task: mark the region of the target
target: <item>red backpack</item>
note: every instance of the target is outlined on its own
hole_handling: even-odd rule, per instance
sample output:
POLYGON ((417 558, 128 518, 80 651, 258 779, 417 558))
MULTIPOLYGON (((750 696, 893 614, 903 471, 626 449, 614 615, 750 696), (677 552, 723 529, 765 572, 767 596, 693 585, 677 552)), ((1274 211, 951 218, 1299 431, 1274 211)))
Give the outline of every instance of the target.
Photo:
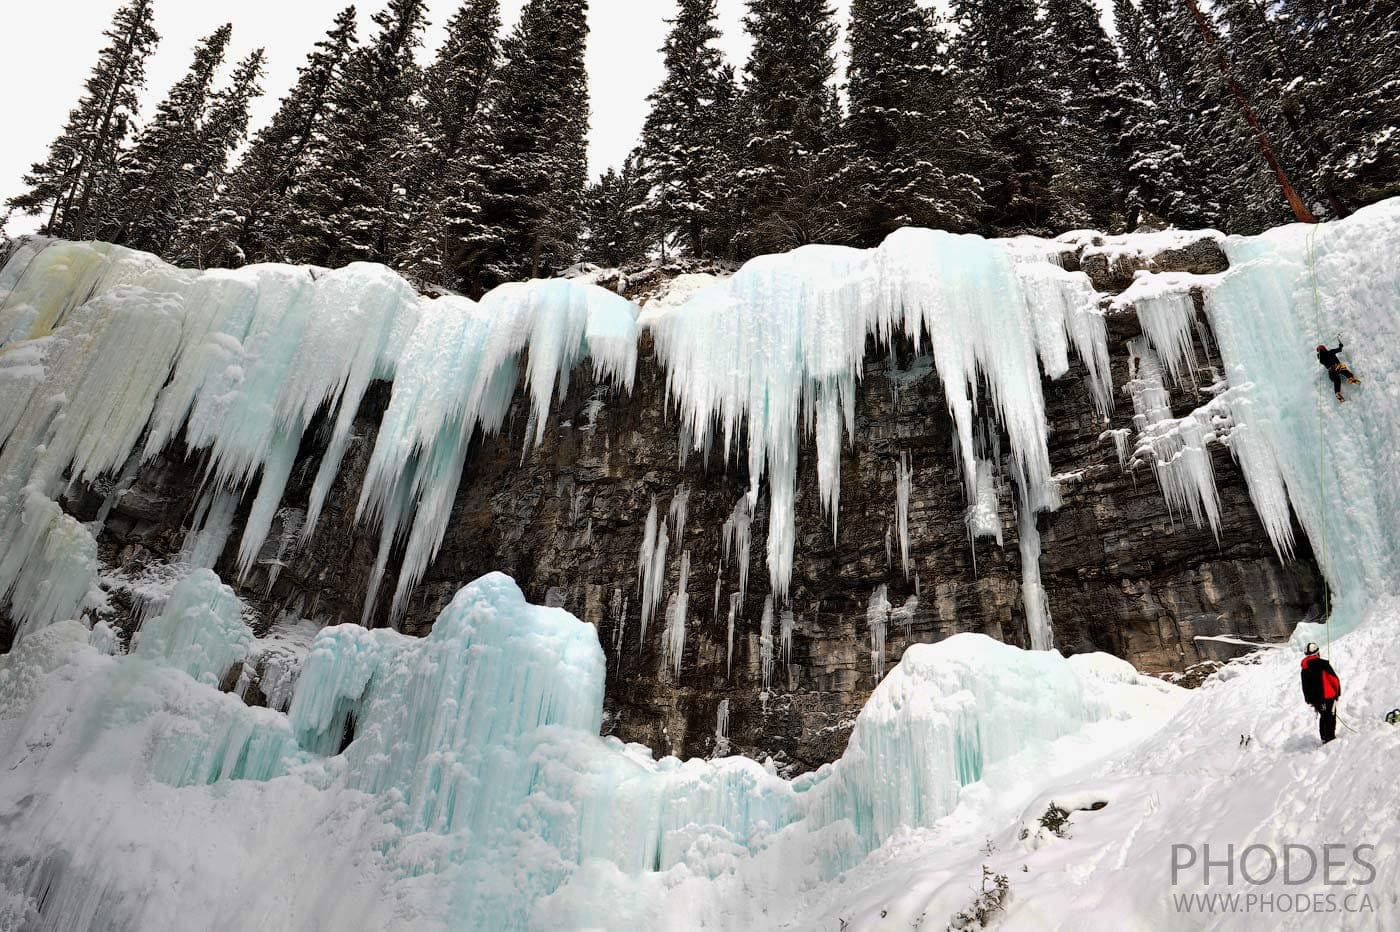
POLYGON ((1323 670, 1322 675, 1323 698, 1328 700, 1339 698, 1341 690, 1339 678, 1330 670, 1323 670))

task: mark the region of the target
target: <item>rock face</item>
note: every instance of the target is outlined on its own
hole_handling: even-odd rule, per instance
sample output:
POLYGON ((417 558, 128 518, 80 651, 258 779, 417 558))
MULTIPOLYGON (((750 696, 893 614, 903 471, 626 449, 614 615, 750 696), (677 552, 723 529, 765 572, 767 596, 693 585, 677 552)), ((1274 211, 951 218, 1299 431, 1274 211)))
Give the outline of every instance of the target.
MULTIPOLYGON (((555 406, 542 445, 525 454, 528 404, 520 396, 501 436, 476 441, 440 552, 413 596, 401 627, 422 635, 459 586, 493 569, 512 574, 532 601, 563 606, 596 627, 609 660, 606 730, 661 752, 704 757, 721 748, 775 761, 789 773, 814 768, 840 755, 855 716, 882 674, 908 645, 971 630, 1028 647, 1014 497, 1007 488, 997 498, 1002 540, 969 537, 963 487, 952 453, 952 424, 931 362, 902 345, 893 353, 870 344, 857 404, 856 440, 842 454, 839 521, 834 532, 819 503, 814 449, 804 446, 799 475, 796 558, 791 587, 790 638, 779 608, 764 638, 766 498, 761 495, 754 518, 747 592, 740 596, 729 653, 730 596, 740 591, 736 554, 723 559, 723 526, 749 485, 744 462, 681 456, 677 425, 668 417, 664 378, 644 337, 636 387, 630 396, 611 396, 582 370, 573 373, 569 395, 555 406), (643 637, 638 565, 647 515, 654 502, 663 519, 678 494, 688 495, 683 538, 670 540, 663 598, 643 637), (664 647, 668 604, 679 594, 682 556, 688 553, 689 574, 679 675, 664 647), (905 573, 896 532, 898 468, 904 455, 909 465, 909 570, 905 573), (875 654, 868 608, 879 586, 889 604, 883 665, 875 654), (721 701, 727 702, 728 735, 718 734, 721 701)), ((1181 671, 1203 659, 1229 656, 1230 645, 1196 638, 1222 635, 1281 640, 1303 617, 1320 612, 1323 586, 1303 536, 1297 559, 1281 563, 1252 507, 1241 475, 1224 448, 1213 450, 1222 516, 1220 536, 1170 515, 1149 468, 1125 471, 1106 432, 1132 426, 1132 404, 1121 393, 1109 424, 1096 414, 1081 367, 1045 385, 1053 468, 1063 478, 1064 506, 1040 517, 1041 572, 1059 650, 1108 650, 1151 672, 1181 671)), ((283 544, 298 528, 320 450, 308 440, 267 543, 248 579, 237 580, 234 553, 250 490, 216 569, 259 614, 263 631, 285 613, 331 624, 360 621, 378 533, 354 523, 355 504, 389 386, 376 385, 360 409, 355 437, 315 538, 301 551, 283 544)), ((141 472, 123 494, 97 488, 66 504, 80 519, 91 520, 106 500, 111 508, 99 541, 102 559, 127 578, 173 558, 184 544, 200 493, 201 460, 172 449, 141 472)), ((1151 258, 1153 269, 1206 272, 1222 269, 1225 256, 1211 243, 1151 258)), ((1115 386, 1127 382, 1128 341, 1141 332, 1132 311, 1109 316, 1115 386)), ((115 623, 134 625, 129 597, 117 586, 110 595, 115 623)), ((1177 415, 1197 407, 1202 400, 1178 388, 1171 399, 1177 415)), ((1131 280, 1105 270, 1094 279, 1111 292, 1131 280)), ((1201 345, 1200 358, 1219 366, 1210 346, 1201 345)), ((388 623, 382 595, 373 622, 388 623)), ((395 584, 392 562, 382 593, 395 584)))

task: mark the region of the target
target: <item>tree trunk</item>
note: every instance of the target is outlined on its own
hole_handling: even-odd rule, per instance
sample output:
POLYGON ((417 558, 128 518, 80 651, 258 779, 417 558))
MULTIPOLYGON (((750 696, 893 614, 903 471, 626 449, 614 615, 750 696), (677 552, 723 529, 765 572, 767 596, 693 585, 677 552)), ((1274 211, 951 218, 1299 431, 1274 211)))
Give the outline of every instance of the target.
POLYGON ((1186 0, 1203 40, 1214 53, 1222 76, 1226 82, 1241 114, 1250 127, 1261 154, 1274 173, 1278 183, 1298 222, 1313 223, 1318 222, 1316 217, 1305 204, 1290 181, 1286 172, 1273 150, 1266 132, 1234 76, 1227 57, 1220 45, 1213 28, 1198 6, 1197 0, 1186 0))

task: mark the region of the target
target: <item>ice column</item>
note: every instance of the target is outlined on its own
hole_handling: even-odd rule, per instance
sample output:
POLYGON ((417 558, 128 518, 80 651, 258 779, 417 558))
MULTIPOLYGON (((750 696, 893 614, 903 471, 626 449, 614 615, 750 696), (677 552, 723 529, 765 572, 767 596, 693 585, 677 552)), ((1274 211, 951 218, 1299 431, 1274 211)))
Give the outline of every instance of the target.
POLYGON ((679 575, 679 588, 672 598, 667 610, 667 623, 663 638, 664 662, 672 668, 673 675, 679 679, 683 658, 686 636, 686 621, 688 609, 688 579, 690 571, 690 550, 684 550, 681 557, 679 575))
POLYGON ((867 606, 866 618, 870 636, 872 674, 877 683, 883 678, 885 670, 887 628, 892 608, 888 598, 888 586, 882 583, 873 591, 867 606))
POLYGON ((911 567, 908 513, 912 481, 912 469, 909 451, 902 451, 897 464, 896 501, 896 520, 902 566, 905 578, 909 578, 911 567))

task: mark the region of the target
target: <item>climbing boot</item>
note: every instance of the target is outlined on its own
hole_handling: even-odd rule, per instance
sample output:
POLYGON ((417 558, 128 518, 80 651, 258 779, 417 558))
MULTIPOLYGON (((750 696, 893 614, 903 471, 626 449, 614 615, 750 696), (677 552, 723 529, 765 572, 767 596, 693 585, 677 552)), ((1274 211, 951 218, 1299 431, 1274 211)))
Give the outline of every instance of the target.
POLYGON ((1348 377, 1349 384, 1360 385, 1362 381, 1354 377, 1348 377))
POLYGON ((1343 396, 1341 392, 1335 392, 1335 396, 1339 402, 1345 403, 1346 399, 1343 396))

